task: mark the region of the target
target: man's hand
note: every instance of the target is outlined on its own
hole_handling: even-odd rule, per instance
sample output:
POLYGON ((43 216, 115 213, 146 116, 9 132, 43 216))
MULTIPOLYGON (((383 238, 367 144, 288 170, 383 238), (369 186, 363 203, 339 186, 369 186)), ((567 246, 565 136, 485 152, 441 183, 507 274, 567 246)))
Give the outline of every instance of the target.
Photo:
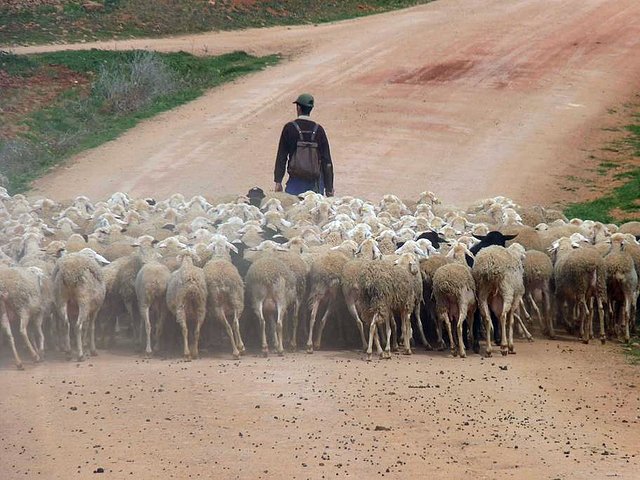
POLYGON ((282 183, 277 183, 276 181, 274 189, 275 192, 282 192, 283 190, 282 183))

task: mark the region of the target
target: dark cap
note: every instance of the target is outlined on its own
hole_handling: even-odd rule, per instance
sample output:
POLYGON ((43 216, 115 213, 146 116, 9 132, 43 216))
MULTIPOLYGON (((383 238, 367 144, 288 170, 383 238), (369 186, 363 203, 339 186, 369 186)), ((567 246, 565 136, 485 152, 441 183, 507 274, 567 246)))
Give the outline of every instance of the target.
POLYGON ((314 107, 314 98, 311 94, 305 93, 302 94, 298 96, 298 97, 293 103, 297 104, 304 107, 314 107))

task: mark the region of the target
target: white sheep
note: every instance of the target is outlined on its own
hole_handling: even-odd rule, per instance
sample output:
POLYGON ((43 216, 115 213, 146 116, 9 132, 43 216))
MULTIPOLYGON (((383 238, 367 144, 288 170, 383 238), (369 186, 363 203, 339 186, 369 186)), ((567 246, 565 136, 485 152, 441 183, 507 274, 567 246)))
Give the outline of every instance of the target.
POLYGON ((19 332, 35 363, 41 361, 44 350, 44 336, 42 328, 43 312, 40 278, 45 274, 41 271, 36 271, 18 267, 14 268, 0 267, 0 326, 8 338, 13 352, 17 369, 23 369, 22 362, 17 352, 10 326, 12 320, 18 323, 19 332), (30 323, 36 328, 36 349, 32 344, 29 338, 27 330, 30 323))
POLYGON ((624 249, 626 242, 625 234, 615 233, 610 238, 611 247, 604 260, 607 282, 608 299, 610 303, 610 309, 615 315, 613 320, 616 328, 621 328, 625 343, 630 341, 630 323, 636 319, 631 317, 633 310, 633 305, 636 301, 638 288, 638 278, 633 259, 624 249))
POLYGON ((79 252, 65 255, 57 261, 53 273, 53 284, 55 303, 64 328, 63 334, 64 348, 67 355, 71 355, 70 336, 70 312, 77 313, 76 321, 74 326, 77 361, 84 361, 83 344, 83 329, 86 324, 89 329, 89 347, 91 355, 97 355, 95 344, 95 320, 105 297, 105 286, 100 264, 108 264, 108 261, 90 249, 85 249, 79 252))
POLYGON ((266 318, 270 314, 275 314, 275 324, 273 330, 273 337, 276 350, 279 355, 284 355, 283 338, 283 327, 287 311, 296 300, 296 277, 289 266, 271 254, 263 254, 252 263, 246 275, 246 282, 247 292, 250 298, 250 303, 259 320, 261 335, 261 344, 263 355, 267 356, 269 352, 266 334, 266 318))
POLYGON ((205 319, 206 312, 207 292, 206 280, 202 269, 194 266, 194 259, 195 253, 189 249, 185 249, 180 252, 181 266, 171 274, 167 287, 166 300, 168 308, 175 317, 181 330, 183 342, 183 355, 186 360, 196 359, 199 355, 199 343, 200 331, 205 319), (193 325, 192 342, 189 346, 189 324, 193 325))
POLYGON ((523 271, 524 248, 518 244, 514 244, 507 248, 493 245, 483 249, 476 256, 472 271, 476 286, 478 306, 484 322, 486 333, 486 352, 488 357, 492 354, 491 339, 492 324, 489 309, 499 318, 501 329, 501 342, 500 346, 502 354, 514 353, 513 330, 514 314, 520 305, 520 301, 524 294, 523 271))
POLYGON ((239 321, 244 307, 244 283, 237 269, 230 261, 223 258, 213 258, 204 266, 203 270, 208 291, 207 304, 208 310, 222 323, 231 342, 233 357, 237 359, 246 351, 241 337, 239 321), (232 320, 231 325, 228 318, 232 320))
POLYGON ((473 344, 473 321, 476 308, 476 286, 471 270, 466 264, 465 255, 473 256, 464 244, 458 243, 452 247, 450 258, 454 259, 452 263, 448 263, 438 268, 433 275, 432 284, 433 295, 436 303, 436 312, 439 322, 446 326, 452 356, 459 354, 461 358, 466 357, 463 333, 463 324, 466 319, 468 327, 469 344, 473 344), (455 321, 458 342, 457 347, 453 337, 451 325, 452 321, 455 321))

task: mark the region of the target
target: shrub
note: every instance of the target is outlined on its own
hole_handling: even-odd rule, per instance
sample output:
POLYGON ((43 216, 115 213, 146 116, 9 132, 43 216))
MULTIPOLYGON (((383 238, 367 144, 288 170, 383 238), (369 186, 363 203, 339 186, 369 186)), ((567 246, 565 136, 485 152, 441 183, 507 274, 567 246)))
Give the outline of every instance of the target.
POLYGON ((176 91, 178 84, 174 74, 171 70, 156 53, 143 51, 134 54, 131 60, 122 64, 109 64, 100 68, 93 92, 94 96, 103 101, 103 106, 106 111, 117 114, 127 114, 138 110, 148 105, 156 98, 168 95, 176 91))

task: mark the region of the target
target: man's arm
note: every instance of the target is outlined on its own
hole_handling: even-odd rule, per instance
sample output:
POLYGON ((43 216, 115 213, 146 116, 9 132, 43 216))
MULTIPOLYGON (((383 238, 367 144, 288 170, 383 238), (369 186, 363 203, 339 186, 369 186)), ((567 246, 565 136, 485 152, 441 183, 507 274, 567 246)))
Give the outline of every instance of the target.
POLYGON ((324 182, 325 192, 326 196, 333 196, 334 190, 333 179, 334 181, 333 167, 329 144, 324 129, 320 126, 318 133, 318 147, 321 160, 321 164, 324 182))
POLYGON ((288 124, 283 127, 281 134, 277 153, 276 158, 274 172, 274 181, 276 185, 275 187, 276 191, 282 191, 282 182, 286 169, 288 157, 287 135, 286 134, 288 124))

